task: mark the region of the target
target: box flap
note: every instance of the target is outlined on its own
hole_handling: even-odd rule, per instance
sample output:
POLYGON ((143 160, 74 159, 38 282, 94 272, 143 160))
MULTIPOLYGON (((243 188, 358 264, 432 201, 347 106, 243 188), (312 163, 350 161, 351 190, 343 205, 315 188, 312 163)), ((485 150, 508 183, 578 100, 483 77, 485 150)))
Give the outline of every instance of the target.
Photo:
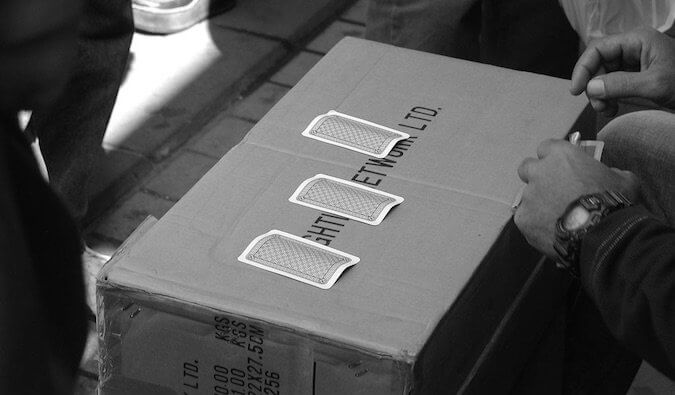
POLYGON ((533 155, 541 139, 564 136, 586 104, 586 100, 568 95, 568 81, 441 57, 356 39, 344 39, 254 127, 242 144, 233 149, 170 211, 108 271, 108 281, 274 323, 402 359, 413 359, 446 311, 452 305, 510 217, 510 206, 521 185, 515 171, 522 158, 533 155), (274 228, 322 242, 361 258, 361 263, 345 272, 332 289, 324 291, 238 262, 237 257, 253 238, 274 228), (338 219, 287 201, 300 182, 318 173, 353 180, 406 198, 405 202, 392 210, 382 224, 376 226, 338 219), (410 133, 412 137, 383 160, 370 159, 364 155, 303 137, 300 133, 314 117, 333 109, 410 133))

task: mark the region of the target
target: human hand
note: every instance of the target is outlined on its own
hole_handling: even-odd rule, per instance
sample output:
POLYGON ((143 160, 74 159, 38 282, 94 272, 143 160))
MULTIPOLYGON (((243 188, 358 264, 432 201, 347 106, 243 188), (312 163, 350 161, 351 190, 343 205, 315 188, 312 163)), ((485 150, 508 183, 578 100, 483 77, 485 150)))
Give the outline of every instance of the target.
POLYGON ((538 159, 526 158, 518 168, 519 177, 527 184, 523 192, 522 199, 515 213, 514 219, 517 226, 530 244, 544 254, 551 257, 556 256, 553 246, 556 221, 564 212, 568 205, 583 195, 609 190, 622 193, 633 202, 638 197, 639 181, 633 173, 608 167, 591 157, 575 146, 564 140, 545 140, 537 149, 538 159))
POLYGON ((614 116, 618 110, 617 99, 632 98, 642 98, 650 100, 658 105, 675 109, 675 39, 653 29, 639 28, 627 33, 609 36, 591 42, 577 62, 573 70, 570 91, 573 95, 578 95, 585 91, 592 106, 595 110, 608 116, 614 116))

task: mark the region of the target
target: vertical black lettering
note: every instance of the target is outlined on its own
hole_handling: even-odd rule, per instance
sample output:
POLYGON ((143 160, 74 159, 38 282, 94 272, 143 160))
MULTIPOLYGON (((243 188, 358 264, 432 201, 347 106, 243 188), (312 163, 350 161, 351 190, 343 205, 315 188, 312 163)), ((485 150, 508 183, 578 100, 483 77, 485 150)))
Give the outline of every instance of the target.
POLYGON ((393 168, 393 165, 396 164, 396 161, 391 159, 385 158, 377 159, 369 158, 367 163, 365 164, 368 165, 383 167, 393 168))
MULTIPOLYGON (((429 116, 434 117, 438 114, 438 111, 429 108, 418 106, 411 109, 411 112, 425 115, 429 116)), ((437 109, 440 110, 440 109, 441 108, 437 109)))
POLYGON ((422 131, 425 130, 427 125, 425 124, 423 124, 419 126, 413 126, 399 123, 398 126, 404 127, 408 128, 422 131))
POLYGON ((408 119, 416 119, 428 122, 432 121, 429 119, 415 116, 409 113, 403 118, 408 119))
POLYGON ((358 171, 358 173, 360 173, 364 172, 378 175, 387 177, 386 176, 386 174, 373 171, 369 170, 367 170, 365 166, 362 166, 358 171))
POLYGON ((328 213, 322 213, 322 216, 325 216, 341 220, 345 221, 349 221, 349 218, 348 218, 334 214, 328 213))
POLYGON ((310 228, 315 229, 319 230, 318 231, 310 230, 307 231, 308 233, 315 234, 323 236, 331 237, 335 237, 335 235, 332 235, 328 232, 332 232, 339 233, 339 230, 327 227, 316 225, 311 225, 310 228))
POLYGON ((397 147, 395 147, 390 151, 389 156, 396 157, 401 157, 403 154, 403 150, 397 147))
POLYGON ((369 185, 378 186, 382 180, 380 177, 373 182, 370 181, 371 177, 364 177, 361 179, 359 178, 359 174, 355 174, 351 179, 353 181, 369 185))
POLYGON ((323 214, 317 218, 314 223, 318 225, 323 223, 338 226, 344 226, 344 224, 341 224, 336 222, 325 220, 323 216, 326 214, 323 214))

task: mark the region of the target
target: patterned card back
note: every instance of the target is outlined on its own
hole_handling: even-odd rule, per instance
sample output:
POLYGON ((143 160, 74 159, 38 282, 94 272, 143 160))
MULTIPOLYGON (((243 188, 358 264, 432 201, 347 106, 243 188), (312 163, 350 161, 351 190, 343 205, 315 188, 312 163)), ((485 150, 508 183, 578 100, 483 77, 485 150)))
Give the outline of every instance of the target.
POLYGON ((319 174, 303 182, 289 200, 294 203, 339 215, 373 225, 379 225, 391 208, 404 201, 401 197, 367 187, 348 181, 325 175, 319 174))
POLYGON ((323 289, 329 289, 346 268, 355 264, 359 261, 357 257, 281 231, 273 230, 255 239, 238 259, 242 262, 316 286, 323 289))
POLYGON ((409 138, 408 134, 390 128, 334 111, 331 111, 314 119, 308 128, 303 132, 305 136, 380 158, 385 157, 395 145, 399 141, 409 138))

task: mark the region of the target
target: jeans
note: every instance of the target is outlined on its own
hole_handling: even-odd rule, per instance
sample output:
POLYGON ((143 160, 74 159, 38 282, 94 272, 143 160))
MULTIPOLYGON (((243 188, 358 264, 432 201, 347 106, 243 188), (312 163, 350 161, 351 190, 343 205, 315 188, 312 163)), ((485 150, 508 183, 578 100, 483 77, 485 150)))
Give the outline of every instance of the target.
POLYGON ((98 159, 104 154, 101 145, 125 69, 133 30, 131 0, 85 0, 78 31, 77 57, 70 79, 54 105, 47 109, 34 111, 27 127, 28 134, 39 137, 41 150, 48 170, 51 185, 62 198, 75 218, 81 221, 86 212, 88 200, 87 189, 98 159))
POLYGON ((565 78, 569 78, 578 54, 579 41, 556 0, 370 0, 366 26, 366 38, 403 47, 515 69, 565 78))
POLYGON ((605 147, 603 151, 603 162, 609 166, 631 171, 636 174, 641 181, 641 195, 644 204, 651 213, 662 219, 671 226, 675 226, 675 114, 662 111, 651 110, 634 112, 620 116, 606 125, 597 137, 605 142, 605 147))

